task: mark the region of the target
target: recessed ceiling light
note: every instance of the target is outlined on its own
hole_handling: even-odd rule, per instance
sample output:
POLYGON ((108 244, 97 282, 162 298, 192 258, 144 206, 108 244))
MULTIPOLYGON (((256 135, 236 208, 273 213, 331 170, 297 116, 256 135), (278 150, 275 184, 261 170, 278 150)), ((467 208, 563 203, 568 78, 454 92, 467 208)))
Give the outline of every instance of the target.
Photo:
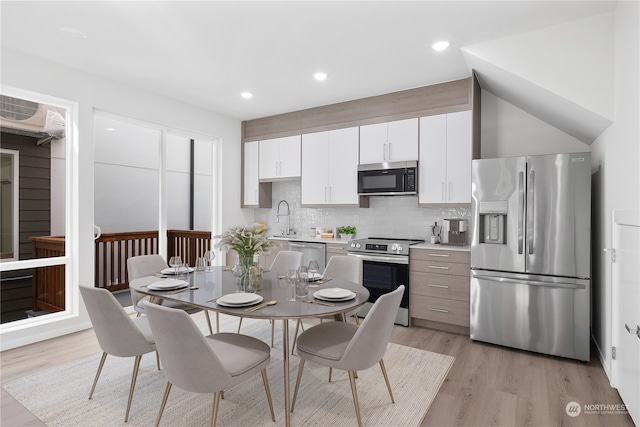
POLYGON ((437 51, 442 51, 448 48, 450 44, 446 41, 441 41, 434 43, 432 46, 433 49, 437 51))
POLYGON ((250 92, 242 92, 241 95, 244 99, 249 99, 253 97, 253 94, 250 92))
POLYGON ((325 80, 328 76, 327 74, 322 72, 319 72, 314 74, 314 78, 319 81, 321 81, 325 80))
POLYGON ((86 35, 77 29, 68 27, 63 27, 59 29, 59 32, 63 34, 72 38, 79 39, 86 39, 87 37, 86 35))
POLYGON ((108 131, 115 131, 115 128, 111 127, 105 129, 108 131))

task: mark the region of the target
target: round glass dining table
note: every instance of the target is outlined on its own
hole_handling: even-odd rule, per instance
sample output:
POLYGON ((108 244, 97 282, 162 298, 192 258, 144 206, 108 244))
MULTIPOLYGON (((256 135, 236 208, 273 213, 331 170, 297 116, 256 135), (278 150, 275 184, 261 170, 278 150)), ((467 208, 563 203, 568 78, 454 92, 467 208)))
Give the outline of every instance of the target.
POLYGON ((256 293, 264 298, 262 302, 275 301, 275 304, 265 306, 254 311, 246 311, 252 307, 230 307, 217 304, 216 300, 222 296, 238 291, 237 279, 227 267, 213 267, 211 271, 196 271, 181 277, 191 285, 187 289, 175 291, 158 291, 147 289, 150 284, 164 280, 157 276, 146 276, 131 281, 129 286, 136 291, 157 298, 165 299, 233 316, 272 320, 282 320, 283 341, 285 418, 286 426, 290 426, 290 412, 289 333, 288 320, 342 315, 358 308, 368 301, 369 293, 367 289, 357 283, 337 278, 324 280, 322 284, 310 287, 305 303, 301 298, 291 302, 292 288, 280 275, 285 272, 272 271, 263 273, 262 288, 256 293), (327 304, 313 297, 313 292, 327 288, 340 288, 350 290, 356 294, 355 298, 347 301, 332 301, 327 304))

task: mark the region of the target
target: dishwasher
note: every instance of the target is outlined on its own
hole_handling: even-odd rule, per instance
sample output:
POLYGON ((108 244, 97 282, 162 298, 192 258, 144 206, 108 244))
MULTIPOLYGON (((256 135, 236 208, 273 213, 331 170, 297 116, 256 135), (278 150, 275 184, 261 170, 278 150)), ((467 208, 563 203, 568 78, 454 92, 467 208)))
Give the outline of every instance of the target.
POLYGON ((326 243, 296 242, 289 241, 289 251, 303 252, 303 265, 308 266, 309 262, 313 260, 317 261, 319 266, 319 271, 320 273, 324 272, 326 259, 326 243))

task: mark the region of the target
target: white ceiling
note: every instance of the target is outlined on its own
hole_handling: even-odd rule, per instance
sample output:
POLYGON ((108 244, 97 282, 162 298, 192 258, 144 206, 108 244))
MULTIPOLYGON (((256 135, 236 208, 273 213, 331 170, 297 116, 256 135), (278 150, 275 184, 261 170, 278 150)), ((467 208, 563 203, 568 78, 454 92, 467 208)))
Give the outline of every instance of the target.
POLYGON ((177 1, 165 2, 144 1, 62 2, 0 1, 2 46, 58 63, 242 120, 246 120, 468 77, 470 70, 460 50, 465 46, 611 11, 615 8, 615 1, 430 1, 268 2, 177 1), (448 39, 452 45, 446 52, 435 52, 429 46, 440 39, 448 39), (72 38, 58 31, 63 27, 75 28, 87 36, 83 39, 72 38), (316 82, 311 75, 318 71, 329 73, 325 82, 316 82), (241 91, 252 91, 255 97, 247 101, 240 97, 241 91))

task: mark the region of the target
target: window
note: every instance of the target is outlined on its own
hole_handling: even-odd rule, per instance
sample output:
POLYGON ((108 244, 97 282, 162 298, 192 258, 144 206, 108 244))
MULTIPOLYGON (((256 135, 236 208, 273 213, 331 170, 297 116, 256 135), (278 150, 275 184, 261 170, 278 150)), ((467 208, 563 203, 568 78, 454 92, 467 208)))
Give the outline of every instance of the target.
POLYGON ((12 261, 18 259, 19 245, 18 228, 19 186, 19 160, 18 151, 5 149, 0 148, 0 238, 0 260, 5 261, 12 261))
POLYGON ((70 213, 72 204, 70 196, 73 170, 71 162, 73 131, 67 132, 65 125, 69 117, 68 111, 76 106, 72 102, 3 86, 1 95, 0 120, 2 131, 0 140, 1 170, 1 205, 0 312, 2 333, 27 324, 40 324, 44 315, 53 320, 75 314, 73 302, 77 300, 77 289, 72 289, 72 248, 78 245, 70 237, 75 235, 70 213))

